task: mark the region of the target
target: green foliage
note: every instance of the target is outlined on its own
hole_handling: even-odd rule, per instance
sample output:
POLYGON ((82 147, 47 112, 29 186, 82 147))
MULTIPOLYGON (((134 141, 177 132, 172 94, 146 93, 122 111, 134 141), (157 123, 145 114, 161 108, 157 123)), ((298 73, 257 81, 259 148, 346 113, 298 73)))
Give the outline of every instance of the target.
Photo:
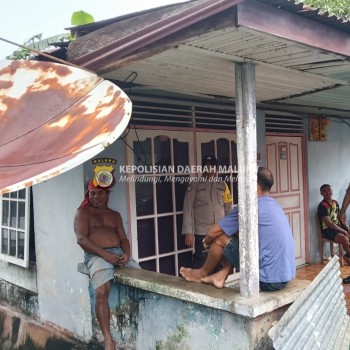
POLYGON ((27 47, 35 49, 39 51, 42 51, 48 49, 51 45, 52 47, 52 43, 57 43, 62 42, 69 41, 70 35, 69 33, 63 33, 65 34, 60 34, 46 38, 35 41, 28 43, 27 47))
MULTIPOLYGON (((31 54, 30 50, 23 48, 19 48, 19 49, 14 51, 11 55, 7 56, 6 59, 13 60, 22 60, 29 59, 29 58, 31 54)), ((42 34, 38 34, 33 36, 26 41, 24 42, 23 46, 28 46, 32 44, 36 41, 40 41, 42 37, 42 34)))
POLYGON ((327 11, 330 15, 334 15, 345 20, 349 20, 350 18, 350 0, 304 0, 298 2, 302 2, 306 5, 311 6, 315 8, 319 8, 322 11, 327 11))
POLYGON ((95 22, 94 21, 94 17, 91 15, 83 11, 77 11, 72 14, 71 20, 71 24, 74 25, 83 25, 87 24, 95 22))
POLYGON ((69 34, 68 33, 64 34, 61 34, 54 36, 48 38, 42 39, 42 34, 38 34, 33 36, 25 42, 22 45, 28 48, 20 48, 16 50, 10 55, 6 57, 6 59, 13 60, 25 60, 30 58, 32 54, 29 49, 35 49, 39 51, 43 51, 47 49, 51 46, 51 43, 67 41, 69 40, 69 34))

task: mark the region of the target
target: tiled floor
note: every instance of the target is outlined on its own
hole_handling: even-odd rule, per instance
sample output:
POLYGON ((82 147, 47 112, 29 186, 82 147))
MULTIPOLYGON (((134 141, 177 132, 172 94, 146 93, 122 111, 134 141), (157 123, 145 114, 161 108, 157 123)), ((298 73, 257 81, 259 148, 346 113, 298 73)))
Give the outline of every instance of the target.
MULTIPOLYGON (((316 276, 322 269, 325 265, 317 264, 313 265, 310 265, 303 267, 297 269, 297 278, 300 279, 309 280, 313 280, 316 276)), ((348 313, 350 316, 350 284, 347 285, 343 284, 345 296, 345 298, 347 305, 348 313)), ((350 266, 345 266, 340 268, 341 272, 341 278, 346 278, 344 277, 350 276, 350 266)))

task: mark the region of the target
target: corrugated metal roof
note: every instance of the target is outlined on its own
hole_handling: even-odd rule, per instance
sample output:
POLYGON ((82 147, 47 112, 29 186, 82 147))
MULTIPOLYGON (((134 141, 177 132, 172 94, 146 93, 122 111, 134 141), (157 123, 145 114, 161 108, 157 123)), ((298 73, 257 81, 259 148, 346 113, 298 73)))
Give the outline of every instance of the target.
POLYGON ((136 78, 133 83, 139 87, 137 92, 142 92, 142 85, 146 90, 155 89, 197 97, 214 96, 234 99, 234 62, 251 62, 256 64, 256 75, 257 99, 262 105, 279 106, 291 105, 294 111, 347 116, 350 106, 348 100, 345 96, 348 91, 350 68, 349 62, 350 48, 349 23, 333 19, 333 27, 341 28, 342 32, 327 27, 324 16, 317 16, 314 10, 308 10, 293 1, 283 0, 206 1, 201 0, 187 3, 150 13, 145 17, 130 18, 126 21, 117 22, 79 39, 72 43, 69 48, 69 57, 73 62, 96 68, 105 78, 122 82, 134 71, 136 78), (311 16, 317 17, 317 23, 304 19, 311 16))
POLYGON ((100 152, 116 139, 125 129, 129 121, 131 113, 131 101, 117 86, 87 71, 63 65, 45 62, 25 61, 0 61, 0 194, 20 189, 48 179, 72 168, 91 158, 100 152))
MULTIPOLYGON (((183 42, 175 48, 153 56, 145 60, 136 61, 107 75, 109 79, 121 80, 133 71, 137 73, 136 83, 146 86, 152 86, 181 93, 200 96, 209 95, 224 96, 234 98, 235 92, 233 84, 234 78, 234 65, 232 61, 245 61, 250 60, 257 63, 256 70, 257 102, 274 102, 294 96, 302 95, 307 91, 318 91, 346 84, 343 79, 338 80, 324 76, 328 66, 332 64, 332 75, 336 69, 344 69, 344 62, 338 58, 313 50, 306 46, 264 34, 250 31, 245 28, 235 28, 218 30, 195 37, 183 42), (304 66, 302 71, 295 70, 294 66, 310 64, 310 73, 316 64, 320 67, 325 64, 323 74, 310 74, 304 66)), ((349 105, 349 99, 343 99, 340 105, 336 100, 331 101, 333 107, 347 109, 349 105)), ((307 95, 303 98, 308 99, 311 95, 307 95)), ((324 93, 332 93, 333 89, 324 93)), ((347 64, 345 69, 350 70, 347 64)), ((329 103, 328 99, 322 102, 329 103)))
MULTIPOLYGON (((258 1, 277 8, 285 10, 316 21, 350 33, 350 20, 345 21, 337 17, 319 9, 310 7, 302 2, 300 2, 293 0, 256 0, 258 1)), ((79 33, 79 36, 84 35, 116 22, 122 21, 157 11, 174 7, 178 7, 182 3, 178 3, 150 9, 133 13, 131 13, 85 25, 64 28, 68 30, 73 30, 79 33)), ((189 4, 199 0, 196 0, 185 2, 189 4)))
POLYGON ((68 60, 88 69, 100 71, 101 66, 109 65, 113 60, 120 59, 131 55, 147 46, 160 41, 184 29, 188 29, 192 25, 217 14, 223 11, 231 8, 245 0, 201 0, 179 5, 168 10, 160 10, 155 12, 150 16, 141 16, 133 21, 111 24, 106 29, 112 31, 101 36, 96 40, 96 36, 90 36, 91 43, 89 49, 80 50, 77 40, 70 45, 68 53, 68 60))
MULTIPOLYGON (((171 8, 176 7, 184 3, 174 3, 176 4, 171 4, 158 7, 135 12, 126 14, 112 18, 107 19, 95 22, 88 24, 78 26, 66 27, 65 30, 70 30, 78 36, 76 37, 80 37, 87 34, 114 23, 123 21, 149 14, 156 11, 165 10, 169 11, 171 8)), ((191 2, 190 0, 185 3, 191 2)), ((187 6, 189 5, 184 5, 187 6)))

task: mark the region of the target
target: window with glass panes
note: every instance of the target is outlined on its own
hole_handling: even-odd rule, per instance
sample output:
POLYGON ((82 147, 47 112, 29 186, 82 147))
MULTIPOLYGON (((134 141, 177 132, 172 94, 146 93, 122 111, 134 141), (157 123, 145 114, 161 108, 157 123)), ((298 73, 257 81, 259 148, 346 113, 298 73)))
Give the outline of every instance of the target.
POLYGON ((5 194, 0 197, 1 229, 0 234, 1 247, 0 254, 0 259, 19 265, 26 267, 29 267, 29 245, 30 215, 30 188, 20 190, 5 194))
POLYGON ((218 175, 226 182, 231 192, 234 204, 237 204, 238 200, 238 167, 236 137, 234 134, 215 133, 209 133, 199 132, 196 133, 197 149, 197 158, 200 159, 207 155, 213 155, 217 158, 220 171, 218 175))
MULTIPOLYGON (((183 202, 190 177, 197 176, 199 174, 179 173, 175 171, 180 167, 200 165, 202 157, 206 155, 215 155, 221 168, 234 168, 237 164, 237 154, 235 138, 234 134, 182 131, 156 130, 142 130, 130 130, 127 140, 130 147, 128 151, 128 164, 135 166, 140 170, 133 174, 132 181, 128 182, 130 198, 130 222, 133 256, 143 269, 174 275, 178 275, 179 267, 191 267, 192 249, 187 247, 182 232, 183 202), (161 171, 144 173, 141 169, 153 167, 161 171), (197 143, 197 148, 194 147, 194 139, 197 143), (166 171, 173 168, 174 172, 166 171), (197 163, 193 162, 196 157, 197 163)), ((227 183, 234 198, 237 199, 237 190, 236 173, 223 172, 219 174, 223 179, 232 178, 227 183)))

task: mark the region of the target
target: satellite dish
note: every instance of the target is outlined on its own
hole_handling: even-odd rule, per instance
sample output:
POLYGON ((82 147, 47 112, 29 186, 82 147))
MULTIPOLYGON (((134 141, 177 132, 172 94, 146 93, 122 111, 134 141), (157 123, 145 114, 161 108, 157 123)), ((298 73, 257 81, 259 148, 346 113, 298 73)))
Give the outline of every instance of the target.
POLYGON ((0 61, 0 194, 21 189, 49 179, 75 167, 98 154, 117 139, 128 125, 131 114, 131 102, 125 93, 114 84, 86 70, 49 62, 23 61, 0 61))

